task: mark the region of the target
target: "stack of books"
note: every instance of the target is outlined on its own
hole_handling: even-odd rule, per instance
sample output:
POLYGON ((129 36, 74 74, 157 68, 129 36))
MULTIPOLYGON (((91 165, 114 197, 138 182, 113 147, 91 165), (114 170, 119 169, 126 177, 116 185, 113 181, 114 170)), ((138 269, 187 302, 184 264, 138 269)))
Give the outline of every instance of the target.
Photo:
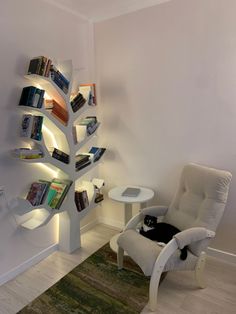
POLYGON ((88 154, 80 154, 76 156, 76 161, 75 165, 76 171, 78 171, 82 169, 90 164, 91 164, 90 155, 88 154))
POLYGON ((94 133, 98 126, 98 124, 96 116, 88 116, 83 119, 83 120, 79 122, 79 126, 86 126, 86 129, 87 135, 92 135, 90 134, 94 133))
POLYGON ((56 148, 55 147, 52 153, 52 157, 56 159, 61 161, 62 162, 66 164, 69 164, 70 159, 69 155, 62 151, 56 148))
POLYGON ((21 96, 19 103, 19 106, 27 106, 37 108, 42 108, 44 97, 45 90, 42 90, 33 86, 30 86, 23 88, 21 96))
POLYGON ((84 209, 89 206, 89 202, 87 192, 88 191, 85 190, 81 191, 75 191, 75 202, 78 212, 82 211, 84 209))
POLYGON ((12 152, 14 157, 16 157, 22 159, 36 159, 41 158, 43 157, 43 153, 42 151, 38 149, 22 148, 17 148, 19 149, 14 149, 12 152))
POLYGON ((69 82, 57 68, 53 65, 51 65, 50 70, 50 76, 53 82, 66 94, 68 93, 69 87, 69 82))
POLYGON ((24 114, 22 118, 21 129, 21 136, 24 137, 31 137, 31 138, 36 140, 39 141, 42 139, 42 132, 43 116, 35 116, 28 114, 24 114))
POLYGON ((81 93, 78 93, 70 102, 73 112, 77 112, 86 102, 86 100, 81 93))
POLYGON ((26 74, 36 74, 42 76, 48 77, 49 75, 52 63, 53 62, 49 59, 43 56, 38 56, 40 57, 36 57, 30 60, 29 68, 28 69, 28 73, 26 74))
POLYGON ((53 99, 49 101, 47 101, 47 104, 51 103, 52 111, 50 112, 66 126, 69 118, 67 110, 59 104, 53 99))
POLYGON ((88 153, 93 155, 93 162, 95 162, 99 160, 106 150, 106 148, 96 147, 92 147, 88 153))
POLYGON ((81 84, 79 88, 80 93, 82 93, 84 97, 88 100, 88 105, 93 106, 97 104, 96 91, 96 86, 93 82, 92 84, 81 84))
POLYGON ((72 182, 71 180, 65 180, 53 179, 52 182, 43 180, 39 180, 38 182, 33 182, 31 185, 30 189, 26 198, 33 206, 37 206, 44 203, 46 199, 48 205, 52 208, 55 209, 59 209, 68 192, 72 182))

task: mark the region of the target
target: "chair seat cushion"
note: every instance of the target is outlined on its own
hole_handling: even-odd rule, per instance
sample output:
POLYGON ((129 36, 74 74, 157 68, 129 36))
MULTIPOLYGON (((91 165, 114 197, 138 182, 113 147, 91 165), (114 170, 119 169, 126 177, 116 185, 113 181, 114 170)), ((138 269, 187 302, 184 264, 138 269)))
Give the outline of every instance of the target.
MULTIPOLYGON (((127 253, 139 266, 143 272, 147 276, 151 276, 153 268, 157 258, 160 253, 162 249, 156 242, 146 238, 134 230, 130 229, 123 232, 118 238, 117 242, 120 247, 124 249, 127 253)), ((180 259, 180 253, 178 249, 169 259, 165 266, 164 271, 177 270, 193 270, 195 267, 197 261, 197 257, 192 254, 188 250, 188 257, 184 261, 180 259)))
POLYGON ((146 238, 135 231, 130 229, 122 233, 119 237, 117 241, 118 245, 124 249, 127 253, 139 266, 143 272, 147 276, 151 276, 153 267, 156 260, 162 248, 158 246, 157 243, 146 238))

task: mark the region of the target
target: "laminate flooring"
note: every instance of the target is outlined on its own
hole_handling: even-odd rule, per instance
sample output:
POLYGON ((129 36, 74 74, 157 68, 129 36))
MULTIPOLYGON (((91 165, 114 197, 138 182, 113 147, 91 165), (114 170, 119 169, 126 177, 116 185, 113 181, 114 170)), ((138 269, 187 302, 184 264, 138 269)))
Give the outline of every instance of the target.
MULTIPOLYGON (((207 261, 206 270, 206 275, 208 286, 206 289, 197 289, 195 282, 193 272, 177 272, 169 273, 159 289, 158 299, 159 303, 159 309, 154 313, 163 314, 185 314, 189 313, 200 314, 232 314, 236 313, 236 265, 228 263, 209 257, 207 261)), ((107 226, 101 224, 96 226, 82 235, 82 247, 72 254, 57 251, 36 265, 0 287, 0 314, 14 314, 30 302, 41 294, 102 246, 109 241, 112 236, 118 231, 107 226)), ((142 312, 144 314, 151 313, 146 306, 142 312)), ((100 313, 103 314, 118 314, 116 313, 100 313)))

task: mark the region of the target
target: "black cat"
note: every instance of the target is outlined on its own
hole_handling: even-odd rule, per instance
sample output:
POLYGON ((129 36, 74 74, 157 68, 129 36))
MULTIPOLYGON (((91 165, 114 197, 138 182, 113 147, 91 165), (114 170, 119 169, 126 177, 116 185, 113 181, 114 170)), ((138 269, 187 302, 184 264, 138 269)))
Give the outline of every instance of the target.
MULTIPOLYGON (((144 225, 140 230, 140 234, 150 239, 151 240, 159 242, 167 243, 172 239, 174 235, 181 231, 180 230, 172 225, 164 222, 157 223, 157 218, 153 216, 147 215, 146 215, 144 219, 144 225)), ((180 259, 182 260, 186 260, 187 256, 187 246, 186 246, 181 250, 180 259)))

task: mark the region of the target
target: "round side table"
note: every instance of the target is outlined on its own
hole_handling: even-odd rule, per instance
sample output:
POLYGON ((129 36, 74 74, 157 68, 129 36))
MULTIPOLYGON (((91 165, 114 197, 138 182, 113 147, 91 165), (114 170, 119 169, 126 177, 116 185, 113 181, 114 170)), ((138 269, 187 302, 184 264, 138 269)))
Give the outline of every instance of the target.
MULTIPOLYGON (((153 198, 154 196, 154 191, 150 189, 138 186, 132 186, 128 185, 130 186, 121 186, 113 188, 108 192, 108 197, 113 200, 119 202, 124 203, 124 214, 125 220, 124 218, 125 226, 132 217, 132 204, 138 203, 140 204, 140 208, 144 208, 147 206, 147 202, 153 198), (140 189, 140 193, 136 196, 122 196, 122 193, 129 187, 136 188, 140 189)), ((117 239, 119 235, 118 233, 117 235, 113 236, 111 240, 110 241, 110 246, 113 251, 117 252, 118 247, 117 244, 117 239)))

